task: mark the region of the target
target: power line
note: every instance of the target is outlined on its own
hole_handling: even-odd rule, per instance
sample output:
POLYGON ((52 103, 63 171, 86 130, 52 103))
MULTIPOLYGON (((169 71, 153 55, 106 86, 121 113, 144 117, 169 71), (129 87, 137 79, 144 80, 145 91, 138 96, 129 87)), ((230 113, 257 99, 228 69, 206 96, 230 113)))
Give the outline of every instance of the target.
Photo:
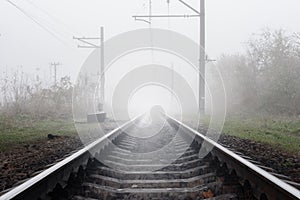
MULTIPOLYGON (((165 15, 159 14, 161 15, 151 15, 151 18, 192 18, 199 17, 201 16, 197 14, 197 15, 184 14, 170 15, 165 15)), ((132 17, 136 20, 142 20, 139 18, 149 18, 149 15, 135 15, 132 17)))
POLYGON ((28 13, 16 4, 10 0, 6 0, 6 1, 21 12, 27 17, 31 20, 41 28, 48 33, 53 37, 60 42, 65 45, 67 45, 63 40, 56 35, 46 27, 40 23, 40 22, 35 19, 28 13))
POLYGON ((179 2, 180 2, 185 5, 185 6, 189 8, 193 11, 200 15, 201 13, 197 10, 182 0, 179 0, 179 2))
MULTIPOLYGON (((178 1, 191 10, 196 14, 176 14, 170 15, 169 13, 166 15, 158 14, 160 15, 151 15, 153 14, 145 15, 136 15, 132 17, 136 20, 140 20, 149 21, 148 23, 152 24, 151 23, 152 18, 193 18, 195 17, 200 19, 199 29, 199 39, 200 43, 199 54, 199 100, 199 110, 200 114, 205 114, 205 67, 206 63, 205 40, 205 0, 200 0, 200 9, 199 11, 187 3, 182 0, 178 0, 178 1)), ((169 3, 169 1, 166 2, 169 3)))
POLYGON ((74 31, 70 29, 72 28, 68 28, 70 27, 68 26, 56 17, 52 15, 46 10, 39 6, 35 3, 30 0, 25 0, 34 7, 41 11, 42 12, 46 15, 51 18, 55 21, 59 23, 65 27, 68 31, 70 33, 74 31))

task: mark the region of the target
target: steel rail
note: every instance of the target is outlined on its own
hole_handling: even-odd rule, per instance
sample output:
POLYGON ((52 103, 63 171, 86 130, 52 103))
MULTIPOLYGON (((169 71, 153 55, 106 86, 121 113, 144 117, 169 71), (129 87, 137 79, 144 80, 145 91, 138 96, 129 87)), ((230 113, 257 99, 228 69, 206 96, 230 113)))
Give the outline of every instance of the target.
MULTIPOLYGON (((183 123, 168 115, 165 116, 169 119, 184 131, 192 136, 198 136, 201 140, 206 142, 214 147, 211 153, 233 168, 242 178, 246 178, 248 180, 252 183, 252 188, 259 189, 261 194, 265 194, 269 199, 275 200, 296 199, 300 199, 300 191, 297 189, 286 183, 250 162, 219 144, 211 139, 203 135, 197 131, 191 128, 183 123)), ((260 197, 256 193, 258 200, 260 197)))
POLYGON ((55 187, 55 186, 62 178, 66 178, 70 175, 71 171, 75 169, 84 163, 87 163, 88 160, 95 152, 100 151, 99 146, 107 139, 117 134, 123 129, 127 128, 137 120, 144 115, 140 115, 127 122, 100 138, 70 156, 59 162, 53 166, 45 170, 39 174, 31 178, 27 181, 20 185, 14 188, 1 196, 0 195, 0 200, 21 199, 29 199, 25 197, 30 197, 30 199, 37 198, 41 196, 41 194, 46 193, 55 187), (41 193, 37 193, 38 190, 41 193))
MULTIPOLYGON (((254 195, 259 199, 261 194, 265 194, 270 199, 275 200, 296 199, 300 199, 300 191, 286 183, 262 169, 236 154, 209 138, 205 136, 181 122, 170 116, 166 115, 172 124, 178 127, 188 135, 192 137, 198 136, 194 139, 199 142, 206 142, 214 147, 211 153, 223 162, 227 164, 230 169, 234 169, 238 175, 240 175, 243 179, 248 180, 253 188, 260 192, 254 195)), ((54 188, 57 183, 65 177, 69 176, 72 171, 87 162, 90 157, 100 150, 98 145, 105 145, 105 139, 117 137, 118 133, 121 133, 122 129, 127 128, 135 121, 139 119, 142 115, 137 117, 117 128, 70 156, 22 184, 11 190, 0 197, 0 200, 17 199, 26 199, 26 197, 40 197, 40 194, 44 194, 54 188)))

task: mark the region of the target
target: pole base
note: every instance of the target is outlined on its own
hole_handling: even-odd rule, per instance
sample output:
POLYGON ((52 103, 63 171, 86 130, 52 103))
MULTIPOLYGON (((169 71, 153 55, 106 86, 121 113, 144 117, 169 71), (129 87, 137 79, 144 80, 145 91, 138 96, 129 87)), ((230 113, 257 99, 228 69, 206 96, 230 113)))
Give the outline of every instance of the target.
POLYGON ((93 114, 88 114, 87 117, 87 123, 95 123, 104 122, 106 118, 106 113, 104 112, 101 112, 93 114))

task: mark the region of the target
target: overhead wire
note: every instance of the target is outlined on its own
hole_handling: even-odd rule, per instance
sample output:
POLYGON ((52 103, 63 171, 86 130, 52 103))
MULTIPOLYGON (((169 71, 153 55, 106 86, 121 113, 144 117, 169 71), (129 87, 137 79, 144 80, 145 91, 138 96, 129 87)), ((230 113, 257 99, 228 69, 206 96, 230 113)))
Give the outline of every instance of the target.
MULTIPOLYGON (((174 91, 174 65, 171 61, 170 66, 171 64, 171 91, 173 91, 174 91)), ((170 95, 170 109, 172 109, 173 105, 173 93, 171 92, 170 95)), ((167 7, 168 11, 166 12, 168 12, 168 16, 170 16, 170 0, 167 0, 167 7)), ((169 31, 171 27, 170 22, 170 17, 168 17, 168 29, 169 31)), ((170 40, 173 38, 169 37, 169 42, 171 42, 170 40)))
MULTIPOLYGON (((168 12, 168 16, 170 16, 170 0, 167 0, 168 12)), ((168 17, 168 30, 170 27, 170 17, 168 17)))
POLYGON ((149 0, 149 23, 150 21, 149 25, 150 37, 151 53, 151 59, 152 63, 154 62, 154 58, 153 43, 153 38, 152 23, 152 16, 151 18, 152 14, 152 0, 149 0))
POLYGON ((136 15, 140 14, 141 11, 145 11, 146 7, 147 7, 146 4, 146 0, 144 0, 144 1, 141 6, 139 10, 137 10, 136 15))
POLYGON ((33 17, 27 12, 15 3, 10 0, 6 0, 7 2, 18 10, 22 13, 28 18, 32 21, 42 29, 52 36, 54 38, 63 44, 63 45, 68 46, 68 44, 59 37, 45 26, 33 17))
MULTIPOLYGON (((146 4, 147 5, 146 1, 148 0, 144 0, 144 2, 142 4, 141 8, 138 10, 137 11, 135 14, 136 16, 140 14, 141 12, 146 10, 147 8, 146 4)), ((150 22, 146 20, 138 18, 135 18, 136 22, 137 21, 145 22, 149 24, 150 22)))
POLYGON ((31 0, 26 0, 28 3, 34 7, 42 12, 46 15, 51 18, 58 23, 59 23, 64 26, 65 29, 68 30, 68 33, 73 33, 74 31, 68 26, 63 22, 56 17, 51 14, 46 10, 35 3, 31 0))

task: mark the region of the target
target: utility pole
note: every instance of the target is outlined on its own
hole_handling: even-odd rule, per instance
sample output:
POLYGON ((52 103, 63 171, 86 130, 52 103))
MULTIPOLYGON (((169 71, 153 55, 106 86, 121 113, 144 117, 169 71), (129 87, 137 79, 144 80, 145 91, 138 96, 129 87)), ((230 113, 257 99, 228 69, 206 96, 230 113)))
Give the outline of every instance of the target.
MULTIPOLYGON (((205 41, 205 0, 200 0, 200 11, 194 8, 183 0, 177 0, 196 14, 184 14, 162 15, 164 14, 156 15, 148 14, 150 15, 138 15, 132 16, 135 20, 139 21, 143 21, 147 23, 151 24, 151 19, 154 18, 200 18, 199 33, 200 46, 199 53, 199 98, 198 103, 199 103, 198 107, 200 114, 205 114, 205 66, 206 62, 205 41)), ((167 1, 169 4, 169 0, 167 1)), ((151 7, 151 5, 148 6, 151 7)))
POLYGON ((57 84, 57 66, 62 65, 60 63, 52 62, 54 63, 50 63, 50 66, 54 68, 54 85, 56 88, 57 84))
POLYGON ((200 0, 200 44, 200 48, 199 53, 200 51, 199 68, 199 108, 200 114, 205 114, 205 76, 206 68, 205 70, 206 59, 205 44, 206 46, 205 39, 205 0, 200 0))
POLYGON ((101 61, 100 66, 101 64, 100 73, 101 78, 100 99, 101 97, 100 101, 102 104, 102 109, 103 111, 103 107, 105 99, 105 91, 104 93, 105 87, 105 79, 104 58, 104 29, 105 28, 101 27, 101 49, 100 53, 101 61))
POLYGON ((101 27, 100 32, 100 36, 98 37, 73 37, 73 39, 77 40, 85 45, 78 45, 78 48, 83 48, 100 49, 100 69, 98 74, 96 75, 99 75, 101 79, 100 92, 100 99, 98 103, 98 108, 100 112, 101 110, 102 112, 105 99, 105 90, 104 92, 105 86, 105 81, 104 62, 104 29, 105 28, 101 27), (98 41, 96 40, 100 41, 100 44, 96 44, 92 42, 94 41, 98 41))

